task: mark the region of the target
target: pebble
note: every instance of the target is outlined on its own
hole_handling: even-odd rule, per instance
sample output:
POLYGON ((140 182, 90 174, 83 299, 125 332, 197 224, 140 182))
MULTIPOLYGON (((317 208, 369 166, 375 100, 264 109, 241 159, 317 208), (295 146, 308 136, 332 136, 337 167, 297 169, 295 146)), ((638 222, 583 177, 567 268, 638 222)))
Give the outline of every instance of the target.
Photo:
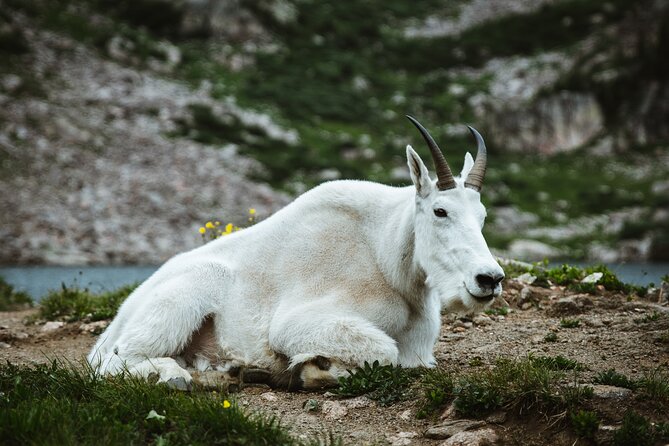
POLYGON ((44 324, 40 330, 41 332, 46 333, 55 331, 59 329, 65 325, 65 323, 61 321, 49 321, 44 324))
POLYGON ((460 432, 454 435, 444 442, 439 445, 441 446, 491 446, 496 444, 499 440, 497 435, 493 429, 485 428, 481 430, 460 432))
POLYGON ((365 396, 361 396, 346 400, 341 403, 348 409, 353 409, 369 407, 372 403, 372 400, 371 400, 365 396))
POLYGON ((109 325, 109 321, 105 320, 97 321, 80 325, 79 330, 82 332, 86 332, 96 334, 100 333, 109 325))
POLYGON ((333 420, 340 420, 348 414, 348 410, 341 402, 337 401, 325 401, 322 405, 322 411, 326 419, 333 420))
POLYGON ((491 318, 485 315, 481 314, 478 315, 473 318, 473 323, 479 326, 483 326, 490 325, 492 322, 491 318))
POLYGON ((629 389, 621 387, 605 385, 588 385, 593 388, 593 397, 600 399, 623 399, 630 395, 633 392, 629 389))
POLYGON ((4 342, 0 342, 0 348, 9 348, 12 346, 9 344, 4 342))
POLYGON ((260 393, 260 397, 269 402, 275 402, 279 399, 278 398, 273 392, 265 392, 261 394, 260 393))

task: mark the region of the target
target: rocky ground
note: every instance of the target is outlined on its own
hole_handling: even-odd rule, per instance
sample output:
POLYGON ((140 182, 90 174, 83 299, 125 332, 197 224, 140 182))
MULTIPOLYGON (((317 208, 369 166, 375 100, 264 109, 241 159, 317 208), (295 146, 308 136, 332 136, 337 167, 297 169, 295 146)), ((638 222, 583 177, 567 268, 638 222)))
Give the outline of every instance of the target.
MULTIPOLYGON (((592 385, 592 378, 604 370, 613 369, 635 380, 654 370, 666 370, 669 365, 669 310, 667 296, 655 294, 646 299, 629 300, 626 296, 602 291, 597 295, 571 293, 560 287, 538 288, 514 279, 508 281, 504 295, 512 310, 506 316, 481 314, 463 318, 445 314, 442 321, 442 332, 436 347, 436 357, 440 366, 459 373, 489 367, 498 358, 523 358, 530 354, 541 356, 561 356, 578 361, 587 368, 574 379, 592 385), (580 320, 578 327, 564 328, 560 321, 565 318, 580 320)), ((460 420, 449 410, 423 420, 415 418, 420 403, 415 399, 384 407, 366 397, 342 399, 325 392, 305 392, 287 393, 255 385, 242 388, 234 397, 238 404, 251 411, 274 415, 297 436, 303 437, 330 432, 342 437, 345 444, 427 445, 483 444, 564 445, 583 444, 560 418, 547 419, 535 413, 497 412, 483 420, 460 420)), ((61 358, 76 364, 83 359, 106 322, 92 324, 51 322, 27 323, 37 310, 32 309, 18 312, 0 313, 0 360, 24 364, 47 361, 51 358, 61 358)), ((651 418, 662 419, 662 415, 647 409, 649 402, 641 400, 627 389, 595 385, 592 405, 603 417, 598 438, 604 441, 619 424, 622 412, 627 408, 643 411, 651 418)))
POLYGON ((248 124, 262 127, 274 139, 291 141, 296 135, 274 124, 268 116, 244 110, 232 102, 214 101, 205 87, 196 91, 182 83, 166 79, 152 71, 127 68, 116 62, 102 59, 93 49, 64 36, 23 25, 31 50, 25 70, 36 77, 44 94, 28 98, 15 94, 29 79, 10 75, 3 77, 3 86, 0 90, 0 157, 2 161, 0 213, 0 263, 92 264, 161 263, 178 252, 201 245, 197 228, 213 218, 243 224, 249 208, 256 208, 260 219, 287 204, 289 198, 266 185, 248 178, 262 167, 254 160, 238 155, 234 144, 222 149, 179 138, 168 137, 175 129, 175 121, 190 114, 188 106, 196 102, 222 110, 248 124))

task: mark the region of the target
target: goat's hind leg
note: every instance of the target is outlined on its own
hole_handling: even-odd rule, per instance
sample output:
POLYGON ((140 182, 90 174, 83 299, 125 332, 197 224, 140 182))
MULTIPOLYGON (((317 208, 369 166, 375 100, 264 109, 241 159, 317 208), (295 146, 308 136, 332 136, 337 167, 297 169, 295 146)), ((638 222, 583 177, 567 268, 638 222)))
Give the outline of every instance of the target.
POLYGON ((279 312, 271 324, 269 339, 271 349, 287 357, 292 387, 311 388, 319 388, 336 385, 339 377, 348 375, 348 369, 377 361, 382 364, 397 363, 399 352, 395 341, 389 336, 370 322, 359 316, 345 311, 339 312, 323 311, 324 304, 316 301, 285 311, 279 312), (293 382, 298 378, 298 383, 293 382))
POLYGON ((133 314, 126 318, 123 328, 101 359, 99 370, 102 374, 114 374, 128 372, 133 375, 146 377, 156 373, 159 382, 166 382, 178 388, 189 387, 192 380, 191 375, 172 358, 181 352, 209 314, 214 313, 218 297, 214 293, 211 283, 194 273, 179 275, 156 286, 148 291, 149 295, 138 296, 142 301, 132 307, 133 314))

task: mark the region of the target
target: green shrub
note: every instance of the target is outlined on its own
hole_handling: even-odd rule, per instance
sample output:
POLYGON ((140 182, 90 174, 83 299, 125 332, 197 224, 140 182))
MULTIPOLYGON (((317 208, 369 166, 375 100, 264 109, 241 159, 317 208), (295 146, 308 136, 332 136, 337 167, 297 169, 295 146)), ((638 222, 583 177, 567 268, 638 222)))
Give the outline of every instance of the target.
POLYGON ((27 293, 20 291, 16 291, 12 285, 7 282, 4 278, 0 277, 0 311, 11 311, 28 308, 33 305, 33 300, 27 293))

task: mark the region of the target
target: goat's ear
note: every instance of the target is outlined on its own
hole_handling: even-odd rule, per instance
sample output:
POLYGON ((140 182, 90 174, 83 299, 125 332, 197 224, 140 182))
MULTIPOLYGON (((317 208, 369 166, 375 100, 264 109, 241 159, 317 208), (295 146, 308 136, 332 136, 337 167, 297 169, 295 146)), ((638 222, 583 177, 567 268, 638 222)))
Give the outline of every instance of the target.
POLYGON ((460 174, 460 178, 467 178, 474 164, 474 161, 472 156, 468 151, 465 156, 464 163, 462 170, 460 174))
POLYGON ((407 145, 407 161, 409 168, 412 181, 415 186, 418 196, 424 197, 428 195, 432 186, 428 171, 425 165, 419 156, 410 145, 407 145))

